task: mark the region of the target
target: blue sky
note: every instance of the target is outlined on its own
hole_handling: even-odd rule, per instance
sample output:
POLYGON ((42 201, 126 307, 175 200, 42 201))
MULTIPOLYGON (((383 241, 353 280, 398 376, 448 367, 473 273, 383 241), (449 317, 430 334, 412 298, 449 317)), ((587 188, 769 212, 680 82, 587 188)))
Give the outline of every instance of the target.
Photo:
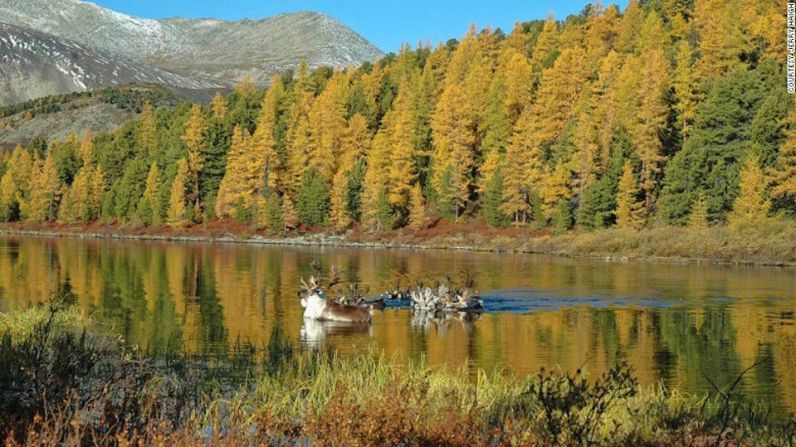
POLYGON ((435 43, 463 35, 470 23, 476 22, 480 26, 490 25, 510 31, 515 21, 544 18, 551 12, 558 18, 563 18, 570 14, 579 12, 590 0, 374 0, 239 0, 235 1, 213 0, 92 0, 97 3, 120 12, 143 17, 160 18, 177 16, 188 17, 212 17, 226 19, 259 18, 287 12, 312 10, 327 13, 350 26, 384 51, 396 51, 403 42, 415 45, 419 40, 435 43))

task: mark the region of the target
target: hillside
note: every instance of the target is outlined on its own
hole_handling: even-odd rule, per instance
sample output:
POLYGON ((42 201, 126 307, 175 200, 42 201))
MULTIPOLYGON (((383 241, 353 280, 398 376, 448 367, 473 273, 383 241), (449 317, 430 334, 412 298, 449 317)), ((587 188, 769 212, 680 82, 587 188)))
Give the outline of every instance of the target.
POLYGON ((132 17, 90 3, 77 0, 7 0, 0 4, 0 22, 8 24, 0 28, 0 37, 5 44, 0 50, 15 62, 2 73, 11 81, 1 84, 0 105, 44 95, 86 90, 99 85, 117 85, 125 82, 155 82, 182 88, 228 87, 247 75, 264 85, 275 74, 296 66, 302 60, 308 60, 310 67, 327 66, 340 68, 378 59, 383 54, 353 30, 325 15, 311 12, 289 14, 258 20, 226 21, 211 19, 196 20, 179 18, 159 20, 132 17), (28 92, 24 86, 37 86, 28 92))
POLYGON ((112 131, 138 117, 144 102, 148 101, 156 107, 172 107, 186 98, 161 86, 142 85, 110 88, 79 93, 43 97, 37 99, 0 108, 0 149, 12 149, 18 145, 44 144, 65 139, 70 133, 81 134, 88 128, 95 133, 112 131))
POLYGON ((8 104, 27 100, 51 94, 91 90, 100 87, 139 83, 161 84, 188 89, 220 88, 221 83, 180 76, 103 50, 97 50, 70 40, 16 26, 0 23, 0 77, 0 104, 8 104))

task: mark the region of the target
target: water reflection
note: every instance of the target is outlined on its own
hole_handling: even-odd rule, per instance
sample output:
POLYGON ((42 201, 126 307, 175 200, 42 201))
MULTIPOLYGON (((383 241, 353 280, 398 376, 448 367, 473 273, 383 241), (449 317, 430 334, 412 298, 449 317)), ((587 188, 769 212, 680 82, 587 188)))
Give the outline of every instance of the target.
POLYGON ((600 374, 620 359, 632 363, 641 382, 650 384, 662 379, 668 386, 690 391, 708 391, 711 387, 708 377, 719 385, 730 383, 749 364, 762 363, 744 378, 742 389, 783 409, 796 410, 796 377, 791 370, 796 363, 796 276, 791 269, 659 264, 623 264, 533 256, 439 252, 267 247, 212 244, 184 244, 0 237, 0 310, 16 309, 44 300, 68 280, 82 308, 108 324, 124 338, 156 353, 167 352, 177 347, 197 356, 227 356, 242 340, 264 346, 275 326, 295 342, 309 347, 330 344, 345 354, 373 345, 402 361, 424 357, 431 364, 467 365, 521 375, 557 365, 571 371, 583 365, 591 374, 600 374), (377 312, 371 326, 343 327, 304 321, 297 295, 300 276, 311 274, 310 260, 316 260, 326 269, 333 263, 340 268, 344 282, 359 282, 376 292, 392 289, 399 279, 402 284, 473 275, 489 312, 479 317, 430 319, 399 308, 377 312))
POLYGON ((338 336, 348 336, 356 334, 372 336, 372 324, 364 322, 351 322, 321 321, 307 318, 303 320, 303 325, 300 331, 300 338, 303 346, 310 348, 318 348, 322 346, 327 337, 338 336))

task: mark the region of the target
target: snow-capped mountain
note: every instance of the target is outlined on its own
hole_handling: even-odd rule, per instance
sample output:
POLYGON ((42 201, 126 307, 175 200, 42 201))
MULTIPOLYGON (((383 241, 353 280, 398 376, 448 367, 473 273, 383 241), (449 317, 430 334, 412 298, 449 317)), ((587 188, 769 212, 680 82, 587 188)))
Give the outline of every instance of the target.
POLYGON ((129 16, 81 0, 3 0, 0 4, 0 22, 10 25, 0 27, 0 59, 14 64, 0 64, 0 72, 14 75, 0 79, 0 104, 48 94, 60 93, 125 82, 155 82, 185 88, 201 88, 230 86, 247 74, 264 84, 275 74, 296 66, 304 58, 313 67, 321 66, 344 67, 378 59, 384 54, 351 29, 328 16, 311 12, 286 14, 259 20, 226 21, 213 19, 175 19, 155 20, 129 16))

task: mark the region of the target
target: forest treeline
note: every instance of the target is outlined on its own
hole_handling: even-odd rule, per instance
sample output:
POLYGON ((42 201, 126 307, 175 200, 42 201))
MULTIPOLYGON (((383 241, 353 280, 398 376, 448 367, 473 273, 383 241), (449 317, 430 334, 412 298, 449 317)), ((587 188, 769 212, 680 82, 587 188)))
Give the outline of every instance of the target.
POLYGON ((775 0, 631 0, 624 10, 595 3, 567 19, 518 23, 510 33, 474 27, 459 41, 405 48, 373 64, 342 70, 302 66, 275 79, 265 91, 244 80, 226 97, 217 94, 210 105, 184 103, 172 108, 144 106, 140 118, 111 133, 74 135, 64 141, 18 149, 3 156, 0 185, 1 220, 125 223, 180 226, 216 219, 233 219, 278 233, 299 226, 382 230, 401 227, 422 228, 436 215, 460 222, 481 221, 493 227, 528 225, 561 233, 570 229, 635 228, 661 224, 704 226, 728 223, 733 226, 755 225, 766 219, 792 219, 796 212, 796 108, 785 88, 785 9, 775 0))

